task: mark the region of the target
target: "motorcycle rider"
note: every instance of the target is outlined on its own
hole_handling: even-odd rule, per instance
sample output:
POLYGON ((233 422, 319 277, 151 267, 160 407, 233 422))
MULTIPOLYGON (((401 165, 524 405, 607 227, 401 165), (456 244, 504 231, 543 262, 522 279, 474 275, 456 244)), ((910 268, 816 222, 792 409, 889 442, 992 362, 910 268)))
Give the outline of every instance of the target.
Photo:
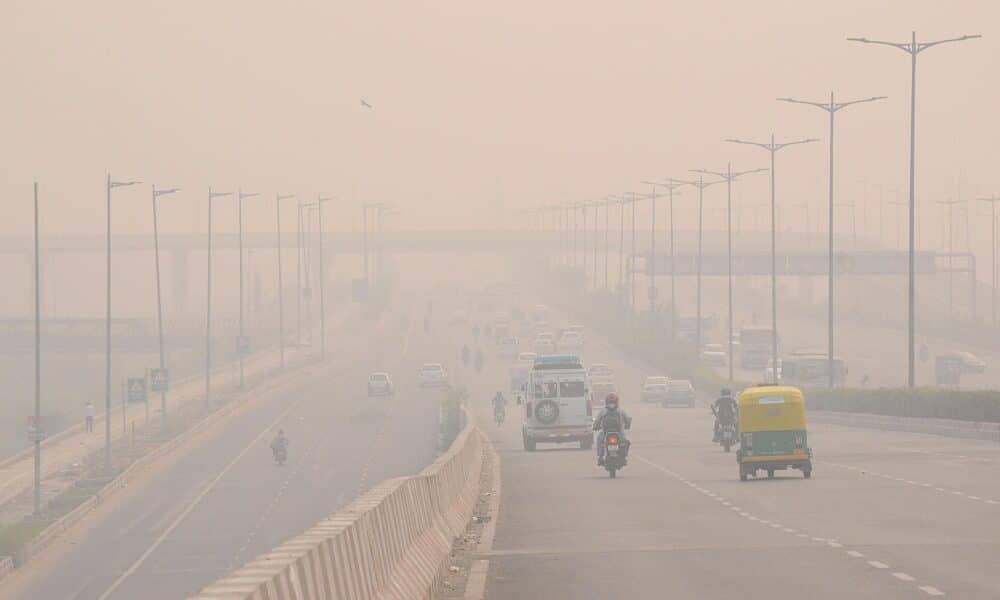
POLYGON ((470 352, 468 345, 463 345, 462 352, 462 358, 463 364, 467 366, 469 363, 471 350, 470 352))
POLYGON ((481 370, 483 366, 483 357, 481 349, 477 348, 475 355, 475 367, 477 371, 481 370))
POLYGON ((737 411, 737 405, 735 400, 732 395, 732 391, 728 388, 723 388, 720 393, 720 397, 712 404, 711 408, 715 418, 713 442, 720 442, 721 426, 735 423, 737 411))
POLYGON ((277 434, 271 443, 271 448, 274 455, 277 456, 279 452, 287 452, 288 438, 284 435, 283 429, 279 429, 277 434))
POLYGON ((506 400, 502 392, 503 391, 498 391, 492 400, 493 411, 495 416, 498 412, 505 413, 506 400))
POLYGON ((624 456, 627 456, 629 444, 625 431, 631 427, 631 417, 619 406, 620 402, 618 395, 613 392, 607 395, 604 407, 594 421, 593 430, 599 431, 597 447, 598 466, 604 466, 605 442, 607 431, 615 431, 619 436, 621 445, 624 449, 624 456))

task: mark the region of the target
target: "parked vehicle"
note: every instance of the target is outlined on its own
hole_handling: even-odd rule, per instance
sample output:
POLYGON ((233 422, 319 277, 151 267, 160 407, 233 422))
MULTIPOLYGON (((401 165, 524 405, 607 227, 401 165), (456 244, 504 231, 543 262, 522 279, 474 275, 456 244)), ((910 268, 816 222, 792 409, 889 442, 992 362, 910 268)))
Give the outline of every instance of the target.
POLYGON ((582 448, 591 448, 594 440, 591 429, 592 409, 588 400, 588 380, 586 371, 577 355, 544 355, 536 357, 527 381, 524 420, 522 427, 523 444, 526 451, 534 451, 538 442, 555 443, 578 442, 582 448))

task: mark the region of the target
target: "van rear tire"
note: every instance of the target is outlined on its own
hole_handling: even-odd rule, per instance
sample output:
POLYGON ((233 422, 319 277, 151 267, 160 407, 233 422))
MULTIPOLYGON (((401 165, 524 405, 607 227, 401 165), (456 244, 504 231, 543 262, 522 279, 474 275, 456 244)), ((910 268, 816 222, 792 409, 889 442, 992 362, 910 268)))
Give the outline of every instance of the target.
POLYGON ((530 439, 526 436, 523 436, 523 446, 525 451, 531 452, 535 451, 536 447, 536 443, 534 440, 530 439))

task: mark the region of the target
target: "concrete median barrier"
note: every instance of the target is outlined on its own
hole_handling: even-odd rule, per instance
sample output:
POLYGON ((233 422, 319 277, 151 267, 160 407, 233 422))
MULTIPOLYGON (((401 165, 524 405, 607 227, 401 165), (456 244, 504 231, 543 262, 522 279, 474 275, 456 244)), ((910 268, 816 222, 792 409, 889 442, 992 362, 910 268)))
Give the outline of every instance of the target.
POLYGON ((967 439, 990 441, 1000 444, 1000 423, 968 421, 922 417, 906 417, 860 413, 825 411, 810 411, 809 418, 817 422, 854 427, 937 435, 967 439))
POLYGON ((430 598, 440 586, 454 538, 462 533, 472 515, 479 490, 484 448, 482 433, 471 423, 458 436, 448 451, 416 476, 386 480, 358 497, 354 502, 268 553, 258 557, 238 570, 203 589, 193 600, 227 599, 266 600, 359 599, 407 599, 430 598))

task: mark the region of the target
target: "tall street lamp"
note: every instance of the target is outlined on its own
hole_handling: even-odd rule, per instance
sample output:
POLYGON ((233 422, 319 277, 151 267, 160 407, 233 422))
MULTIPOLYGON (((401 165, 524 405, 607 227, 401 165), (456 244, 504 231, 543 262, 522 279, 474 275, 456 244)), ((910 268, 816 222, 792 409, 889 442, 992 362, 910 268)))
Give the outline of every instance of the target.
POLYGON ((245 388, 244 369, 244 355, 248 345, 245 335, 244 324, 244 290, 243 241, 244 222, 243 215, 243 199, 250 198, 260 195, 257 193, 247 193, 238 188, 238 218, 239 260, 239 338, 237 344, 237 351, 239 363, 239 386, 241 390, 245 388))
POLYGON ((724 180, 705 181, 701 174, 697 180, 680 182, 696 187, 699 191, 698 198, 698 223, 697 246, 696 309, 696 351, 700 360, 702 345, 702 278, 704 206, 703 199, 704 188, 723 182, 724 180))
POLYGON ((991 313, 993 325, 996 326, 997 322, 997 299, 998 279, 997 256, 997 239, 996 206, 1000 201, 1000 196, 995 195, 985 198, 981 198, 978 200, 990 203, 991 216, 990 220, 991 230, 992 249, 991 258, 992 284, 991 307, 991 313))
MULTIPOLYGON (((674 190, 688 183, 669 179, 665 182, 642 182, 657 186, 666 187, 669 193, 668 197, 669 215, 669 243, 670 269, 671 339, 676 339, 676 318, 677 314, 676 307, 675 270, 674 233, 674 190)), ((655 256, 655 246, 653 255, 655 256)))
POLYGON ((105 471, 110 472, 111 468, 111 324, 112 314, 111 291, 112 276, 111 245, 111 193, 114 188, 135 185, 142 182, 136 180, 128 181, 114 181, 108 172, 106 183, 106 331, 105 394, 105 456, 104 465, 105 471))
POLYGON ((212 341, 211 334, 212 276, 212 207, 214 198, 233 196, 234 192, 213 192, 210 186, 208 193, 207 251, 206 328, 205 382, 205 406, 211 408, 211 378, 212 360, 211 345, 212 341))
POLYGON ((41 343, 40 320, 40 263, 39 240, 39 209, 38 186, 37 180, 33 185, 34 235, 33 241, 34 249, 34 352, 34 435, 33 444, 34 466, 34 483, 33 514, 37 515, 41 514, 41 444, 43 432, 41 426, 41 343))
MULTIPOLYGON (((158 222, 157 199, 161 196, 177 192, 180 188, 173 188, 157 190, 154 183, 152 187, 152 206, 154 237, 154 253, 156 284, 159 363, 160 374, 164 374, 165 365, 161 289, 161 282, 158 237, 158 222)), ((166 415, 166 390, 161 388, 161 415, 166 415)))
POLYGON ((829 162, 828 251, 828 386, 833 388, 834 380, 834 277, 834 138, 835 114, 842 109, 852 105, 883 100, 885 96, 878 96, 844 102, 835 102, 834 94, 831 90, 829 102, 818 102, 804 101, 791 98, 778 98, 777 101, 813 106, 829 113, 829 162))
POLYGON ((734 381, 733 372, 733 304, 732 251, 732 204, 731 200, 732 182, 743 175, 761 172, 768 170, 761 168, 743 171, 733 172, 731 168, 731 163, 727 163, 727 169, 724 173, 701 169, 695 169, 694 172, 720 177, 727 184, 727 252, 728 284, 728 350, 729 378, 730 382, 734 381))
POLYGON ((323 240, 324 236, 322 216, 322 205, 327 202, 331 201, 335 198, 319 196, 316 202, 303 205, 311 208, 315 208, 317 212, 319 235, 319 275, 320 309, 320 333, 321 359, 325 359, 326 355, 325 299, 325 280, 324 253, 323 240))
POLYGON ((959 42, 982 37, 978 35, 970 35, 927 42, 918 42, 915 31, 912 31, 910 42, 900 43, 862 38, 848 38, 848 41, 888 46, 904 51, 911 56, 910 146, 909 165, 909 234, 908 287, 908 387, 915 387, 915 216, 916 212, 915 195, 915 111, 917 60, 918 54, 932 47, 948 43, 959 42))
POLYGON ((295 198, 295 194, 291 194, 283 195, 277 192, 276 197, 276 223, 277 245, 277 274, 279 325, 279 331, 280 365, 283 370, 285 366, 285 348, 284 325, 283 300, 283 278, 282 255, 281 226, 281 214, 280 205, 282 200, 295 198))
POLYGON ((776 143, 772 132, 769 143, 756 142, 737 139, 727 139, 726 142, 755 146, 767 150, 770 155, 770 172, 771 178, 770 185, 771 191, 771 276, 772 312, 772 375, 777 383, 778 351, 777 306, 776 266, 776 216, 775 175, 775 154, 780 150, 789 146, 814 142, 819 140, 811 138, 781 143, 776 143))

